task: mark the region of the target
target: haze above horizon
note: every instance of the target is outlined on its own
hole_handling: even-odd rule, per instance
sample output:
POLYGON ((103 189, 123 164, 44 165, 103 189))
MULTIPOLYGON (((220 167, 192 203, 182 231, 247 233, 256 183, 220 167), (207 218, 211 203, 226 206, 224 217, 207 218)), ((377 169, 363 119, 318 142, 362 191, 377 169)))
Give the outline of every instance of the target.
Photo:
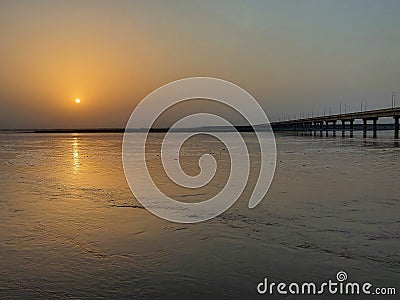
MULTIPOLYGON (((166 5, 160 1, 70 1, 66 2, 46 1, 1 1, 0 6, 0 28, 2 43, 0 50, 0 129, 14 128, 123 128, 136 104, 151 91, 169 82, 186 77, 207 76, 228 80, 244 88, 260 102, 272 122, 286 116, 293 118, 295 114, 327 111, 338 112, 340 104, 348 110, 359 110, 362 99, 367 99, 368 109, 390 107, 392 91, 400 93, 400 53, 399 18, 400 2, 393 0, 375 1, 369 0, 339 1, 274 1, 171 1, 166 5)), ((202 106, 195 103, 187 110, 198 111, 202 106)), ((169 115, 165 122, 180 115, 178 110, 169 115)), ((240 123, 235 115, 231 115, 233 120, 240 123)))

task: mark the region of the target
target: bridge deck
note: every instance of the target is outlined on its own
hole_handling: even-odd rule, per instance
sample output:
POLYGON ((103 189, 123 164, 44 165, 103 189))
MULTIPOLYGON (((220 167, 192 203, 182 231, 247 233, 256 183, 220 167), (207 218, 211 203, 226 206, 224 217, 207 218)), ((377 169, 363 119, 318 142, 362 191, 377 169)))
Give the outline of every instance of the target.
POLYGON ((395 108, 381 109, 375 110, 363 111, 350 113, 329 115, 327 116, 321 116, 308 118, 296 119, 286 121, 274 122, 271 123, 272 126, 289 125, 301 124, 310 123, 333 122, 338 121, 349 121, 357 119, 361 119, 370 120, 376 119, 384 117, 400 117, 400 106, 395 108))

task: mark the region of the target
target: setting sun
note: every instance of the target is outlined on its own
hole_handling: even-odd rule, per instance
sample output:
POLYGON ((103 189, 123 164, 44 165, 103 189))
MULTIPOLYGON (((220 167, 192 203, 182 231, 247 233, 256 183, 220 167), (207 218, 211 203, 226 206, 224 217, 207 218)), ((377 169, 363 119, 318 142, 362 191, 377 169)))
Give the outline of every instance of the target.
POLYGON ((75 99, 75 103, 79 104, 81 101, 80 99, 75 99))

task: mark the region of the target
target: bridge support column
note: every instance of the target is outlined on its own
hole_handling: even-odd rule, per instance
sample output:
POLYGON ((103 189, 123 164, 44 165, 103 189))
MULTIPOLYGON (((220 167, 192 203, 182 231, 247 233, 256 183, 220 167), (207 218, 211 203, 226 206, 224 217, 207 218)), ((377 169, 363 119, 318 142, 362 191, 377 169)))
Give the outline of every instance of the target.
POLYGON ((324 136, 323 135, 323 122, 321 122, 323 121, 319 122, 320 133, 320 137, 324 136))
POLYGON ((367 119, 363 119, 363 137, 366 138, 367 134, 367 119))
POLYGON ((353 137, 354 131, 354 121, 352 118, 350 121, 350 137, 353 137))
POLYGON ((327 121, 325 121, 326 137, 328 137, 329 133, 328 135, 329 127, 329 122, 327 121))
POLYGON ((394 124, 394 136, 397 140, 399 137, 399 120, 400 116, 395 116, 394 119, 395 123, 394 124))
POLYGON ((333 130, 333 135, 335 138, 336 134, 336 125, 337 121, 335 119, 333 122, 332 120, 333 130))
POLYGON ((342 137, 345 137, 345 120, 341 120, 342 135, 342 137))
POLYGON ((378 118, 374 118, 373 121, 373 137, 376 138, 377 136, 377 124, 378 118))

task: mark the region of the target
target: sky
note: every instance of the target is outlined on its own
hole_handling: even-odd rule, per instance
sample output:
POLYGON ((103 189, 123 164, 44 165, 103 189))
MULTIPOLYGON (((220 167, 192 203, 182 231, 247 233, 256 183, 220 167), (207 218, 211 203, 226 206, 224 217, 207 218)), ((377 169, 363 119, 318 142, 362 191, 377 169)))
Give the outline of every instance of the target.
POLYGON ((13 1, 1 0, 0 8, 0 129, 47 128, 87 128, 124 127, 136 105, 153 90, 172 81, 188 77, 203 76, 225 79, 243 87, 258 100, 271 121, 307 114, 337 113, 342 102, 342 110, 355 111, 360 109, 362 98, 366 99, 368 109, 390 107, 392 91, 400 95, 400 0, 346 0, 205 1, 55 1, 13 1), (75 104, 74 98, 82 99, 80 104, 75 104))

